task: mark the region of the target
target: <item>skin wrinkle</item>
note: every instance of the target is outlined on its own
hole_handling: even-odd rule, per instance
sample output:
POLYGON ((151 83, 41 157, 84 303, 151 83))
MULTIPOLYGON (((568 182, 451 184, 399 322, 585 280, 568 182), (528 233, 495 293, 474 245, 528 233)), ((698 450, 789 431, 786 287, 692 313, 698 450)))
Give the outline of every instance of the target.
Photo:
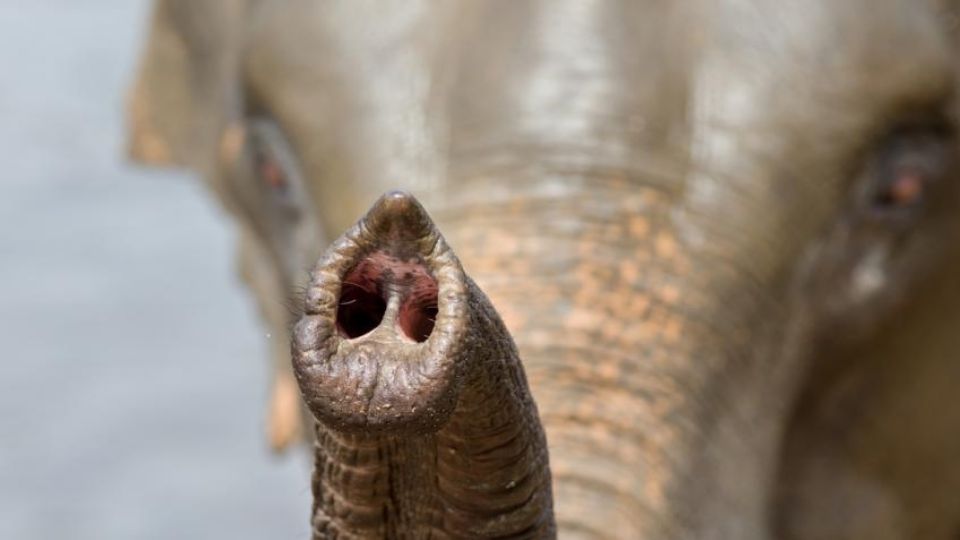
MULTIPOLYGON (((318 3, 297 0, 261 7, 238 76, 258 113, 269 111, 304 171, 306 210, 334 234, 346 229, 375 196, 398 185, 415 191, 516 340, 548 440, 560 532, 571 537, 793 539, 885 538, 876 531, 908 538, 952 539, 960 522, 952 424, 960 423, 952 368, 959 339, 949 323, 958 315, 940 302, 957 299, 955 197, 951 190, 934 192, 944 213, 919 221, 908 236, 858 229, 850 196, 876 187, 859 167, 906 117, 933 115, 955 126, 956 24, 926 0, 593 2, 526 0, 390 5, 358 0, 318 3), (867 298, 847 300, 863 255, 895 236, 894 250, 882 262, 886 283, 867 298)), ((366 510, 363 537, 444 536, 439 470, 463 466, 445 462, 438 435, 405 442, 390 434, 366 440, 346 433, 331 439, 328 425, 318 434, 317 531, 330 526, 321 507, 346 520, 352 503, 366 510), (346 465, 367 460, 370 470, 346 465)), ((367 337, 367 355, 329 372, 354 382, 319 401, 364 412, 333 427, 370 426, 391 387, 435 388, 446 379, 444 359, 432 357, 410 369, 368 363, 373 345, 400 346, 381 332, 367 337)), ((336 311, 338 292, 307 289, 307 318, 295 331, 303 376, 313 381, 341 353, 313 316, 336 311)), ((450 435, 458 459, 512 459, 527 447, 504 426, 488 426, 490 439, 480 442, 450 435)), ((458 505, 506 510, 525 497, 493 491, 466 495, 453 490, 458 505)), ((457 403, 468 421, 499 398, 472 393, 457 403)), ((425 397, 412 402, 433 430, 449 411, 425 397)), ((258 249, 275 273, 284 274, 281 251, 301 248, 258 249)), ((378 229, 367 228, 334 244, 341 252, 378 229)), ((437 244, 412 248, 431 260, 443 255, 437 244)), ((429 341, 456 328, 441 316, 429 341)), ((172 155, 201 146, 169 140, 172 155)), ((162 112, 145 98, 138 114, 162 112)), ((329 282, 341 274, 321 271, 314 278, 329 282)), ((216 47, 216 36, 199 36, 205 48, 216 47)), ((220 190, 221 198, 237 198, 236 190, 220 190)))
POLYGON ((392 280, 391 257, 376 255, 380 250, 412 260, 414 247, 437 281, 439 301, 436 327, 425 343, 397 341, 395 322, 399 295, 408 294, 397 281, 384 283, 392 295, 381 325, 368 334, 348 341, 333 330, 336 301, 307 308, 309 315, 297 330, 294 349, 295 371, 310 408, 321 421, 318 427, 317 470, 325 472, 314 480, 316 499, 314 523, 317 538, 367 529, 366 535, 381 536, 385 530, 430 529, 447 536, 495 537, 526 532, 538 537, 552 535, 553 526, 546 444, 513 345, 486 299, 462 273, 457 262, 420 206, 406 194, 387 194, 356 227, 333 246, 319 266, 310 287, 328 290, 336 298, 342 278, 360 261, 388 266, 376 279, 392 280), (373 447, 399 443, 400 448, 387 463, 375 464, 376 478, 409 478, 394 486, 390 500, 383 499, 383 489, 374 489, 338 466, 339 457, 327 431, 373 447), (383 370, 393 365, 418 369, 423 376, 404 380, 382 377, 383 370), (360 385, 366 398, 356 411, 337 386, 360 385), (356 355, 351 350, 364 351, 364 362, 377 371, 372 375, 350 373, 356 355), (515 451, 475 455, 476 450, 500 444, 515 451), (314 352, 326 342, 330 352, 320 361, 314 352), (510 435, 505 444, 500 438, 505 433, 510 435))

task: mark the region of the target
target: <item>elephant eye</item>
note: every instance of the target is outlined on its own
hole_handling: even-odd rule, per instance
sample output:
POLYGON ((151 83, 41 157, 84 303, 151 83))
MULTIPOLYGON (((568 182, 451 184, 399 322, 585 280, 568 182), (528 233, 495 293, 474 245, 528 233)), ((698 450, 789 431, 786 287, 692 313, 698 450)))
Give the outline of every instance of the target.
POLYGON ((254 166, 257 176, 264 185, 273 190, 282 191, 286 190, 288 186, 288 180, 285 172, 275 156, 271 154, 269 150, 262 145, 258 145, 254 152, 254 166))
POLYGON ((922 200, 927 182, 925 175, 921 171, 904 170, 897 172, 889 182, 879 188, 874 197, 874 205, 880 210, 891 210, 910 207, 919 204, 922 200))
POLYGON ((286 139, 280 129, 272 120, 262 117, 248 120, 250 164, 255 181, 266 198, 281 210, 297 211, 298 203, 297 199, 300 195, 301 183, 297 162, 286 139))
POLYGON ((953 139, 948 129, 940 127, 921 127, 897 131, 883 142, 868 169, 870 180, 869 206, 875 217, 882 219, 907 217, 919 211, 930 199, 941 184, 945 183, 953 165, 953 139))

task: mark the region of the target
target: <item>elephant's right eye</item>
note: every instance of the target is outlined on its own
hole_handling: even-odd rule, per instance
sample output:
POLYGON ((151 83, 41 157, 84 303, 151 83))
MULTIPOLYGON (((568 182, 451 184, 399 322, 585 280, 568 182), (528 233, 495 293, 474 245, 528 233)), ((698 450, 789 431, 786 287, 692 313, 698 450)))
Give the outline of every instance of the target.
POLYGON ((883 210, 889 210, 907 208, 920 203, 923 197, 927 182, 923 173, 907 169, 895 172, 890 182, 880 188, 875 195, 874 200, 875 206, 883 210))
POLYGON ((896 132, 883 142, 868 168, 869 186, 868 203, 873 217, 877 219, 902 221, 921 211, 928 201, 937 194, 952 173, 954 163, 954 140, 949 130, 938 126, 906 129, 896 132))

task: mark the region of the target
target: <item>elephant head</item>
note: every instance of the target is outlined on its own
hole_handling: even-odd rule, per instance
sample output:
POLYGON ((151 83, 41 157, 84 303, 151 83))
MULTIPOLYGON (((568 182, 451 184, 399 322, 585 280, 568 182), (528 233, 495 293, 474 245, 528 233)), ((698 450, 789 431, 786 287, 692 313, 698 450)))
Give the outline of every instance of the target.
POLYGON ((953 360, 960 336, 952 327, 960 309, 960 164, 958 160, 957 6, 945 0, 587 2, 562 0, 430 2, 159 0, 131 109, 133 153, 149 161, 184 164, 200 170, 241 227, 241 266, 277 336, 298 318, 281 308, 288 289, 305 286, 304 315, 293 331, 294 371, 286 348, 276 346, 275 443, 282 446, 296 433, 296 379, 317 424, 314 525, 316 537, 549 536, 590 537, 659 538, 954 538, 960 525, 960 469, 953 461, 960 444, 960 365, 953 360), (329 246, 308 280, 304 270, 329 246))

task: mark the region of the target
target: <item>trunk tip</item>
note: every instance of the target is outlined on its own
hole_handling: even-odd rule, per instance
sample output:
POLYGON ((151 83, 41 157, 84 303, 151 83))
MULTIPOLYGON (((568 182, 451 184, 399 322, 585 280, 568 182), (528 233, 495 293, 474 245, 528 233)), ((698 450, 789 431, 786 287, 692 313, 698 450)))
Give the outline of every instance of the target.
POLYGON ((400 190, 394 190, 386 193, 377 200, 368 212, 365 219, 368 228, 376 234, 382 234, 389 238, 420 238, 435 234, 435 228, 434 223, 416 197, 408 192, 400 190))
POLYGON ((312 414, 322 423, 339 430, 372 433, 429 432, 439 429, 453 410, 464 370, 462 355, 467 343, 468 324, 467 277, 431 219, 413 195, 393 190, 381 196, 359 222, 330 247, 313 272, 307 292, 305 314, 294 331, 292 349, 294 369, 302 393, 312 414))
POLYGON ((405 205, 416 204, 417 200, 412 194, 407 191, 399 189, 395 189, 385 193, 381 198, 384 204, 405 205))
POLYGON ((416 198, 409 192, 401 190, 393 190, 385 193, 376 201, 370 211, 370 215, 377 215, 396 218, 403 217, 415 217, 425 213, 425 211, 416 198))

